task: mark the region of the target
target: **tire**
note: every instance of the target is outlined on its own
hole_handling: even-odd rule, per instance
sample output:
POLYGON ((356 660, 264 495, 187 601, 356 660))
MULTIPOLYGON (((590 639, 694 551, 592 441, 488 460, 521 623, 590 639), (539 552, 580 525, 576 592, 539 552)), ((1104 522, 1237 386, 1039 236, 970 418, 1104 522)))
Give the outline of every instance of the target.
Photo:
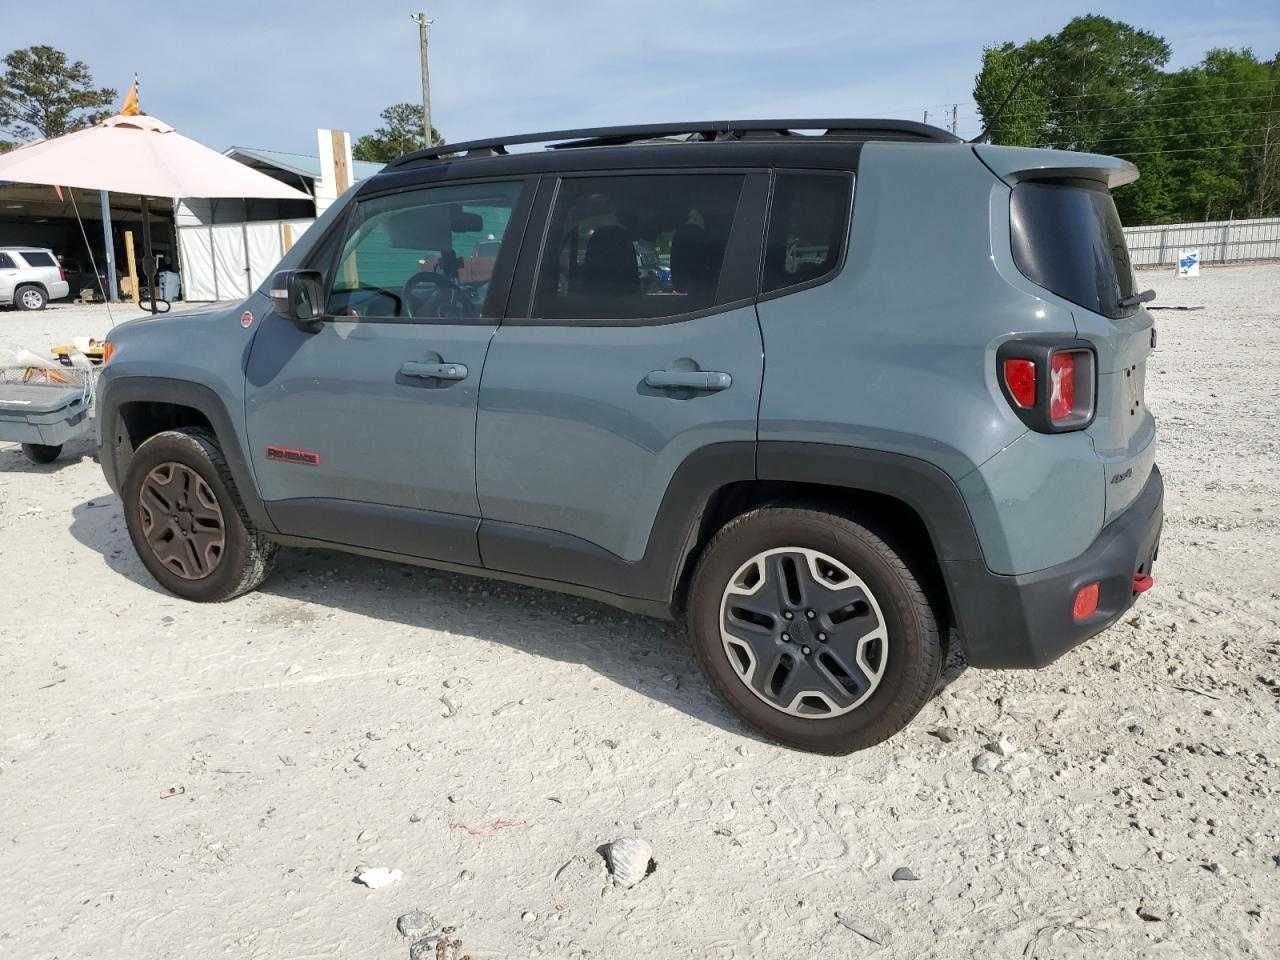
POLYGON ((790 747, 823 754, 845 754, 881 743, 906 726, 929 699, 938 683, 943 657, 937 619, 919 580, 899 554, 871 530, 846 517, 814 509, 768 505, 729 521, 710 541, 693 575, 687 612, 689 632, 700 665, 718 694, 739 717, 760 734, 790 747))
POLYGON ((144 441, 131 459, 121 491, 127 528, 137 554, 154 578, 166 589, 182 598, 199 602, 223 602, 255 589, 269 574, 278 546, 251 527, 217 440, 204 429, 186 428, 160 433, 144 441))
POLYGON ((34 285, 24 285, 18 287, 14 293, 14 304, 20 310, 29 311, 44 310, 48 302, 48 295, 41 287, 34 285))
POLYGON ((22 443, 21 446, 24 453, 31 462, 38 464, 47 464, 53 462, 61 454, 62 444, 51 445, 32 443, 22 443))

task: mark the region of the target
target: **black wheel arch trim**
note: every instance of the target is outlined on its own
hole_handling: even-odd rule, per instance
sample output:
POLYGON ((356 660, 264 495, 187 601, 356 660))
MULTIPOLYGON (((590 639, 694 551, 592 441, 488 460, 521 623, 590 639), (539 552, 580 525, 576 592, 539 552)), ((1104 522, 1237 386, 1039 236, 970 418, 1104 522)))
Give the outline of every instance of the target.
POLYGON ((133 447, 123 448, 115 440, 121 434, 120 411, 123 404, 137 402, 163 403, 190 408, 203 415, 212 427, 235 483, 240 500, 255 528, 264 533, 274 533, 276 529, 270 518, 260 497, 237 430, 224 403, 214 390, 202 384, 169 378, 128 376, 112 379, 105 378, 99 389, 97 401, 97 415, 99 419, 99 460, 109 485, 118 494, 133 447))
POLYGON ((950 475, 932 463, 905 454, 837 444, 781 441, 761 441, 758 447, 758 479, 818 484, 883 495, 903 502, 919 516, 927 529, 938 561, 982 559, 983 555, 973 522, 962 494, 950 475))

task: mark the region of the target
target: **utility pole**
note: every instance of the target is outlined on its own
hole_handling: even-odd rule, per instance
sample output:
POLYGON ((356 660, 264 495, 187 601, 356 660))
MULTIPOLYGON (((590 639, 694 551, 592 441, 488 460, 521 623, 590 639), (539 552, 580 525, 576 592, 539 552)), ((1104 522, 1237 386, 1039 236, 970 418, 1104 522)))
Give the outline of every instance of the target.
POLYGON ((958 135, 958 104, 953 104, 951 114, 950 132, 954 135, 958 135))
POLYGON ((929 116, 929 110, 925 109, 923 112, 923 123, 928 124, 929 116))
POLYGON ((418 23, 420 52, 421 78, 423 105, 423 121, 424 143, 428 148, 432 145, 432 129, 430 99, 430 86, 428 60, 429 27, 434 21, 427 18, 423 12, 415 14, 410 14, 410 19, 418 23))

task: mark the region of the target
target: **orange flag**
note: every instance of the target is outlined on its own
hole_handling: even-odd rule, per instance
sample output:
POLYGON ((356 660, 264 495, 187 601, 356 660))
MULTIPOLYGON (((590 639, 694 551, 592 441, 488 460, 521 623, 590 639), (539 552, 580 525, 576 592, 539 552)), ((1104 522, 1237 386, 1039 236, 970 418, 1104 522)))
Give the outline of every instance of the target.
POLYGON ((140 114, 140 110, 138 96, 137 83, 136 78, 127 92, 123 103, 119 113, 125 116, 135 116, 140 114))

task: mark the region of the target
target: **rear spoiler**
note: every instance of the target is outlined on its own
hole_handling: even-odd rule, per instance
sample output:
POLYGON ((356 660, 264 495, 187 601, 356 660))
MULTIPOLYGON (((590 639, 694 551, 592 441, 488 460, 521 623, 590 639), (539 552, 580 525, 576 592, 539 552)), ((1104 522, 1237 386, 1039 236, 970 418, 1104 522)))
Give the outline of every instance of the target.
POLYGON ((1020 181, 1038 179, 1078 178, 1100 181, 1111 189, 1130 183, 1138 179, 1139 171, 1133 163, 1119 158, 1105 155, 1058 150, 978 144, 973 147, 978 158, 998 177, 1011 186, 1020 181))

